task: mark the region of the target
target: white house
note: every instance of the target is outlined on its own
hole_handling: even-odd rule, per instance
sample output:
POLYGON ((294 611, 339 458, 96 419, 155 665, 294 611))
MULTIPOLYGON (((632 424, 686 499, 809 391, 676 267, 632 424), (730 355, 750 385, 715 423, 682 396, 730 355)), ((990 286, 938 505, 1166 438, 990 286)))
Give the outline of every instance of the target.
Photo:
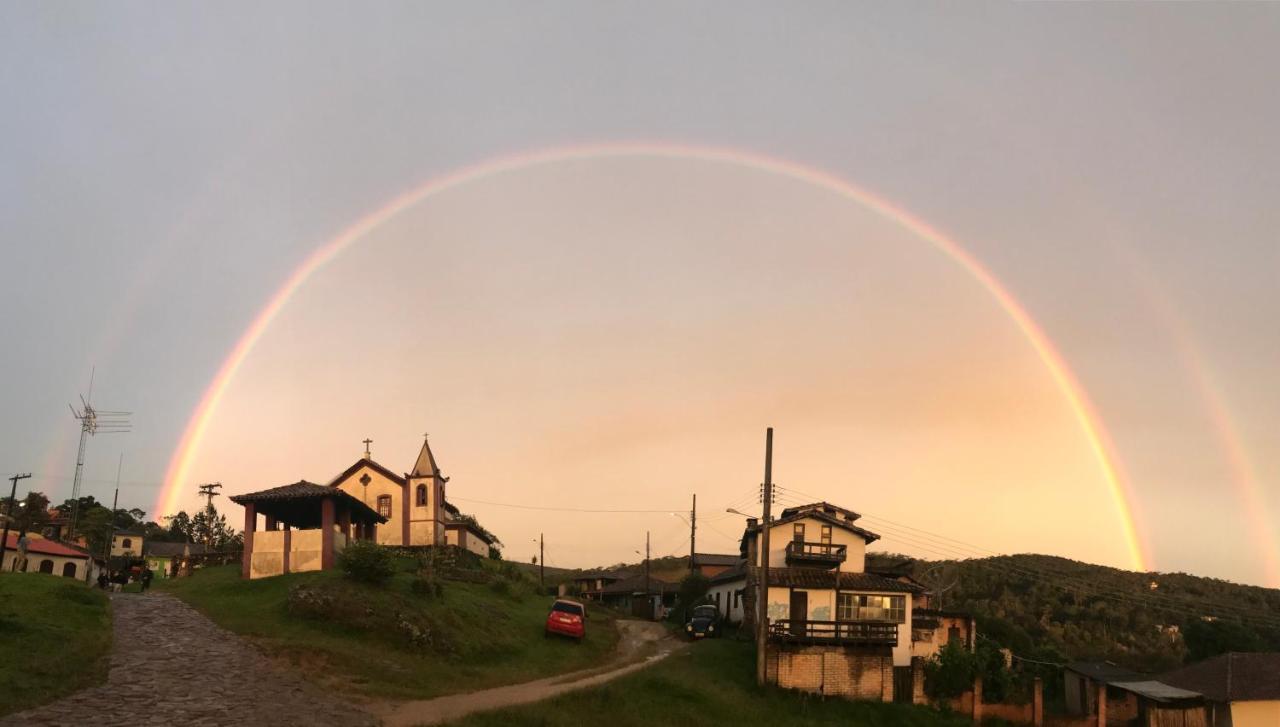
POLYGON ((716 606, 724 620, 729 623, 738 624, 743 622, 747 576, 746 560, 740 560, 737 564, 709 578, 709 586, 707 594, 708 601, 716 606))
POLYGON ((96 576, 98 568, 88 552, 75 546, 29 534, 25 567, 20 563, 18 549, 19 534, 11 531, 3 549, 0 553, 0 567, 4 571, 24 570, 28 572, 40 572, 87 581, 96 576))
MULTIPOLYGON (((767 614, 768 644, 767 673, 769 681, 784 687, 879 701, 894 700, 895 668, 919 675, 921 662, 912 663, 912 597, 921 587, 865 571, 865 548, 880 536, 856 525, 859 514, 824 502, 787 508, 769 524, 770 540, 768 553, 762 552, 760 536, 763 526, 752 518, 742 540, 749 567, 744 592, 744 616, 752 622, 762 563, 768 562, 767 614)), ((922 684, 922 679, 912 678, 900 682, 922 684)), ((910 697, 922 700, 922 692, 910 697)))

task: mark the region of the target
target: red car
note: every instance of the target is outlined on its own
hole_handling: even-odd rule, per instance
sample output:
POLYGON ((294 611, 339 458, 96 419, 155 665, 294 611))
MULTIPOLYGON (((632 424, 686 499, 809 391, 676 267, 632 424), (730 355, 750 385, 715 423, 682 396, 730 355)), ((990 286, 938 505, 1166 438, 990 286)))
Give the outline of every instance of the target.
POLYGON ((586 613, 583 604, 573 601, 558 598, 553 604, 546 621, 545 630, 545 636, 549 637, 554 634, 571 637, 580 641, 585 635, 585 625, 586 613))

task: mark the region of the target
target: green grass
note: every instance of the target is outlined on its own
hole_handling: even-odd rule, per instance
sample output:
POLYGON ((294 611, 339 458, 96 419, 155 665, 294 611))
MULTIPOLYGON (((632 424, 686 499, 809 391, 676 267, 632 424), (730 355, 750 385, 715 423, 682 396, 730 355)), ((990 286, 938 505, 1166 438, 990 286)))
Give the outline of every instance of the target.
POLYGON ((818 697, 774 688, 758 689, 755 684, 754 648, 750 643, 726 638, 698 642, 651 667, 602 685, 531 705, 475 714, 452 724, 461 727, 494 727, 513 725, 576 727, 606 719, 611 727, 650 727, 654 725, 700 726, 805 724, 880 727, 967 727, 972 721, 956 715, 947 715, 929 708, 818 697))
POLYGON ((111 639, 111 625, 108 600, 103 593, 75 580, 38 573, 5 573, 0 576, 0 716, 48 702, 105 680, 111 639))
POLYGON ((192 578, 153 580, 153 588, 182 598, 225 628, 251 638, 271 654, 285 658, 307 676, 331 688, 368 698, 421 699, 531 680, 601 664, 612 656, 618 638, 613 618, 607 611, 591 610, 587 637, 581 644, 543 637, 543 628, 551 600, 518 587, 501 594, 489 585, 444 580, 442 596, 415 595, 410 588, 412 561, 402 558, 390 584, 380 587, 348 582, 338 570, 288 575, 249 581, 240 578, 240 565, 198 569, 192 578), (308 583, 345 603, 348 615, 323 620, 290 616, 285 607, 290 587, 308 583), (393 627, 401 615, 427 627, 431 634, 430 646, 414 647, 393 627), (352 617, 352 604, 359 607, 352 617))

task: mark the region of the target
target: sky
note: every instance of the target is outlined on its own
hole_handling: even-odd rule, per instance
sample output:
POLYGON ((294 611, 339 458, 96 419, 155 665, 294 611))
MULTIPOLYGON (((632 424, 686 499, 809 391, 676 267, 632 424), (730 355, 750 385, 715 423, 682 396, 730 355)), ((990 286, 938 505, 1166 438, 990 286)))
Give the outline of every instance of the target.
POLYGON ((371 3, 84 4, 49 2, 0 4, 0 241, 5 282, 0 288, 0 473, 33 472, 27 486, 60 501, 70 494, 79 429, 67 408, 94 378, 93 403, 132 412, 133 432, 90 439, 83 492, 108 500, 122 454, 121 504, 154 511, 178 455, 186 458, 171 503, 192 509, 198 483, 221 480, 228 495, 305 479, 326 482, 372 446, 375 460, 404 472, 428 431, 454 501, 502 538, 508 558, 528 560, 545 534, 548 564, 575 567, 635 560, 648 531, 655 555, 687 553, 690 495, 699 495, 699 552, 733 552, 744 520, 725 508, 757 513, 765 427, 773 426, 781 505, 822 499, 862 512, 881 549, 929 557, 1036 551, 1123 567, 1187 572, 1280 587, 1280 308, 1278 220, 1280 8, 1264 4, 1137 4, 371 3), (1067 388, 985 274, 1054 350, 1105 439, 1118 490, 1067 388), (210 406, 209 387, 271 300, 281 302, 210 406), (363 220, 367 224, 322 265, 299 277, 309 259, 363 220), (369 222, 402 195, 442 180, 431 193, 369 222), (185 436, 203 402, 209 412, 199 437, 185 436), (1143 550, 1135 560, 1126 510, 1143 550))

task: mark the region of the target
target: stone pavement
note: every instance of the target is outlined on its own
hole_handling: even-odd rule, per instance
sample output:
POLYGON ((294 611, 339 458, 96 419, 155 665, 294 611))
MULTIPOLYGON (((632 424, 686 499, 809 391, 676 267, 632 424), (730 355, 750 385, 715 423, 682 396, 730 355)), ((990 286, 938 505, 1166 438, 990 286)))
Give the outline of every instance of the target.
POLYGON ((152 592, 144 595, 114 594, 112 600, 114 636, 107 682, 45 706, 1 718, 0 725, 180 725, 184 727, 258 724, 267 725, 375 725, 377 720, 335 695, 328 694, 294 674, 280 671, 240 638, 222 629, 174 597, 152 592))

